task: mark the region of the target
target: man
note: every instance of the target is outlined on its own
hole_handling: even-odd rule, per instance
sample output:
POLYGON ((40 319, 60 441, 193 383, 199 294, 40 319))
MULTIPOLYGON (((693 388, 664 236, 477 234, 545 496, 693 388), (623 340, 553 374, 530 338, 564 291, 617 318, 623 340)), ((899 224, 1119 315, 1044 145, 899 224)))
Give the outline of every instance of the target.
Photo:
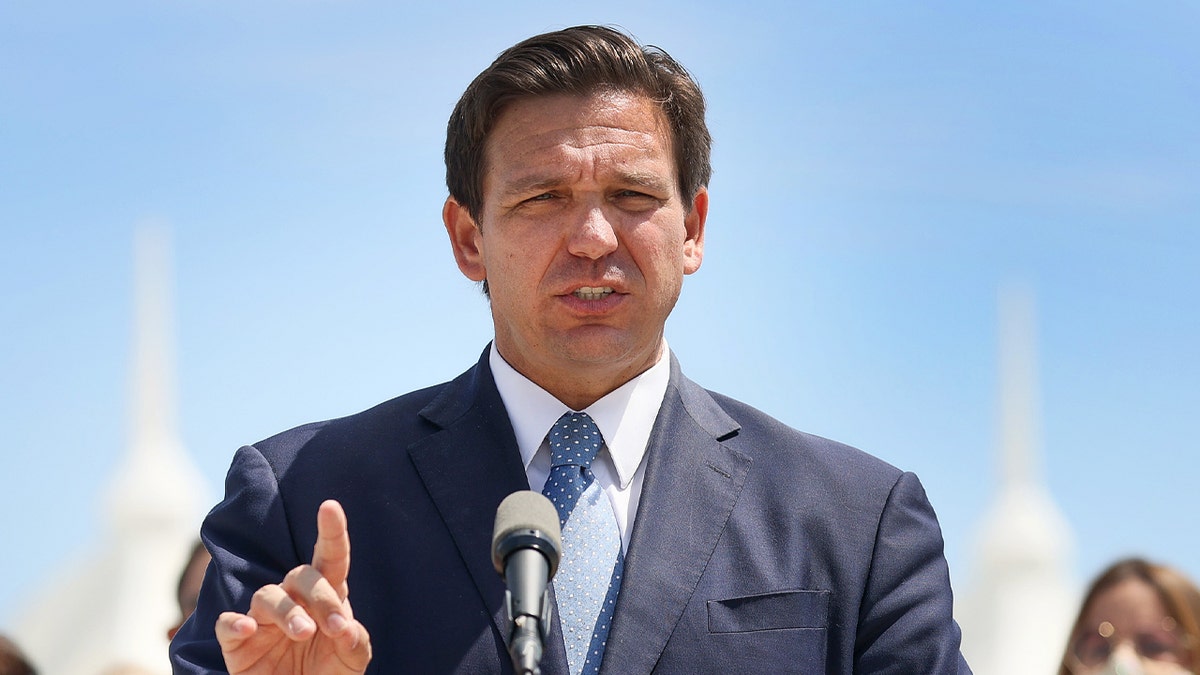
POLYGON ((450 118, 446 148, 448 197, 442 214, 458 267, 490 297, 496 338, 474 367, 450 383, 406 395, 349 418, 302 427, 238 451, 227 479, 226 498, 207 518, 201 534, 214 556, 196 612, 172 644, 175 672, 466 673, 510 672, 503 581, 492 568, 489 549, 495 508, 508 493, 529 488, 553 494, 563 474, 578 479, 590 513, 614 547, 599 556, 577 537, 581 521, 556 500, 565 528, 563 566, 600 563, 600 606, 578 610, 575 571, 554 577, 555 614, 541 667, 544 673, 852 672, 964 673, 940 531, 918 479, 856 450, 796 431, 744 404, 705 390, 685 378, 664 340, 664 325, 687 275, 699 269, 703 257, 710 145, 701 90, 671 57, 607 28, 577 27, 532 38, 506 51, 470 85, 450 118), (596 457, 563 464, 560 440, 581 430, 596 457))

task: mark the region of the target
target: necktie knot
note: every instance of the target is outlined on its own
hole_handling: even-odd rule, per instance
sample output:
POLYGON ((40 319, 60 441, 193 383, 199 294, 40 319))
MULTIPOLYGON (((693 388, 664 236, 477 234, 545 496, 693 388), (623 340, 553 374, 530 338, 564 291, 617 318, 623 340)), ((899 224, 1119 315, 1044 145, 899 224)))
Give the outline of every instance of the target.
POLYGON ((568 465, 588 468, 603 445, 603 438, 596 424, 588 414, 583 412, 567 412, 556 421, 548 435, 552 467, 568 465))

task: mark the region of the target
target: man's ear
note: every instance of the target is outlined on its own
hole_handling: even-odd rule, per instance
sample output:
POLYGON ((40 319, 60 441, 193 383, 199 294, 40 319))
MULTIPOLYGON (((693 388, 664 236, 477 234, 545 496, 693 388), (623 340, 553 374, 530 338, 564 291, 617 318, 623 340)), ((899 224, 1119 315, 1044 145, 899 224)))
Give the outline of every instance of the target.
POLYGON ((684 274, 692 274, 700 268, 703 258, 705 226, 708 208, 708 192, 706 187, 701 187, 692 200, 691 208, 684 221, 686 237, 683 250, 684 258, 684 274))
POLYGON ((442 216, 451 244, 456 262, 461 272, 469 279, 477 282, 486 280, 486 268, 483 257, 483 245, 481 231, 469 213, 466 207, 459 203, 452 197, 448 197, 444 203, 442 216))

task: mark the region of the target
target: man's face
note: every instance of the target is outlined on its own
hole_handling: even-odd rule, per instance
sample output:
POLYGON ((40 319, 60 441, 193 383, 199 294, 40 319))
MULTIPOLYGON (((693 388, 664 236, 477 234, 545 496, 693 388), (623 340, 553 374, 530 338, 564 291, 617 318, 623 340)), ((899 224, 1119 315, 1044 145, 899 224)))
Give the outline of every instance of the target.
POLYGON ((658 106, 644 96, 619 92, 605 92, 585 97, 560 95, 520 99, 506 107, 487 141, 482 206, 478 224, 454 201, 449 199, 443 214, 461 271, 472 280, 488 280, 498 352, 515 368, 572 406, 568 398, 610 391, 655 363, 661 354, 664 323, 679 296, 683 275, 696 271, 701 263, 708 192, 686 197, 679 193, 669 128, 658 106))

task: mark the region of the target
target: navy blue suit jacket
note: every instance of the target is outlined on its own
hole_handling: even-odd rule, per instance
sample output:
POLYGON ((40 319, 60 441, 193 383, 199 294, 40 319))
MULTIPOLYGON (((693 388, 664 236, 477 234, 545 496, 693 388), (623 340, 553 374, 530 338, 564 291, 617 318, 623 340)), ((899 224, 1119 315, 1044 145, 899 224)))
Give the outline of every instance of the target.
MULTIPOLYGON (((917 478, 853 448, 797 431, 746 405, 703 389, 683 376, 672 355, 670 384, 648 445, 644 486, 626 558, 625 572, 603 665, 605 673, 965 673, 940 528, 917 478)), ((505 585, 491 565, 490 546, 495 509, 505 496, 528 485, 507 412, 494 384, 485 354, 475 367, 449 383, 401 396, 357 415, 298 428, 238 451, 228 475, 225 498, 206 518, 201 535, 213 555, 196 612, 174 640, 170 653, 176 674, 225 670, 212 628, 220 611, 247 611, 252 592, 312 558, 318 505, 331 497, 342 502, 348 517, 353 551, 348 585, 355 614, 372 635, 372 673, 510 673, 503 602, 505 585)), ((555 621, 541 669, 547 675, 567 673, 561 631, 555 621)))

